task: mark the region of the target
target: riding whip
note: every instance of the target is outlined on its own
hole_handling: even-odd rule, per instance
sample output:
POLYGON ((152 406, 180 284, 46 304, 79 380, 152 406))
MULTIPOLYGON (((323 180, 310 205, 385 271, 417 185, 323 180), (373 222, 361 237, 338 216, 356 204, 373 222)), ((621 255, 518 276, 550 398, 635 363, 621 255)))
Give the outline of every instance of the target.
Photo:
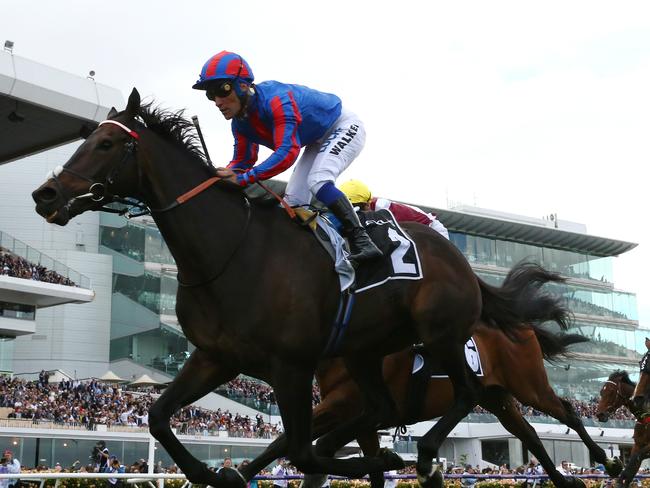
POLYGON ((197 131, 203 150, 208 162, 211 164, 211 159, 209 155, 205 141, 199 124, 198 118, 195 114, 195 116, 192 116, 192 121, 197 131))

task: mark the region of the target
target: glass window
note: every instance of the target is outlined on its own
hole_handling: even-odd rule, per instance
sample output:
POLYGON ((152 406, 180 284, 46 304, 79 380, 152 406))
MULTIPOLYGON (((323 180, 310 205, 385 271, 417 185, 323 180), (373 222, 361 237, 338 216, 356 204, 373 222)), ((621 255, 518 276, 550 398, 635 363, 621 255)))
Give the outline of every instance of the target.
POLYGON ((13 318, 23 320, 28 320, 32 321, 35 320, 35 315, 36 309, 34 306, 0 301, 0 317, 13 318))
POLYGON ((509 445, 508 440, 481 440, 482 455, 482 459, 499 466, 503 464, 509 464, 509 445))

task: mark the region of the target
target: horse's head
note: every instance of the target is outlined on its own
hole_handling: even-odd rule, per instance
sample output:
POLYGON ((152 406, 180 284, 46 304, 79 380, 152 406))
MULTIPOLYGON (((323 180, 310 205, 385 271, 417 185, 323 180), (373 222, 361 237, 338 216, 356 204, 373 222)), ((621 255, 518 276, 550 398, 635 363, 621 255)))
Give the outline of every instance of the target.
POLYGON ((633 394, 632 401, 635 409, 640 412, 645 412, 650 410, 649 400, 650 386, 650 340, 646 337, 646 346, 648 350, 639 363, 640 369, 640 375, 638 384, 637 384, 633 394))
POLYGON ((600 390, 600 397, 596 412, 597 419, 601 422, 607 422, 611 414, 630 400, 630 395, 634 388, 634 384, 630 379, 626 371, 617 371, 611 374, 600 390))
POLYGON ((137 143, 140 136, 132 129, 135 123, 134 119, 139 112, 140 106, 140 95, 134 87, 129 99, 126 109, 119 114, 113 107, 105 121, 89 134, 84 142, 63 166, 57 166, 48 176, 48 180, 31 194, 36 204, 36 211, 49 222, 65 226, 70 219, 88 210, 98 210, 118 196, 136 196, 139 172, 135 159, 137 143))

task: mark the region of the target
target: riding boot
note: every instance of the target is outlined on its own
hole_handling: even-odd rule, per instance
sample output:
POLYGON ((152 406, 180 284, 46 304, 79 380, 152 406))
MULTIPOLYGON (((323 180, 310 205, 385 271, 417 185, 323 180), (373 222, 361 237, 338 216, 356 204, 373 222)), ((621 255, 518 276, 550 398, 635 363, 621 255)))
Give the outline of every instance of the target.
POLYGON ((379 258, 383 255, 382 251, 373 243, 365 229, 361 224, 357 215, 352 205, 346 196, 342 196, 328 206, 332 212, 340 221, 342 225, 343 234, 348 240, 350 247, 351 254, 349 259, 357 262, 379 258))

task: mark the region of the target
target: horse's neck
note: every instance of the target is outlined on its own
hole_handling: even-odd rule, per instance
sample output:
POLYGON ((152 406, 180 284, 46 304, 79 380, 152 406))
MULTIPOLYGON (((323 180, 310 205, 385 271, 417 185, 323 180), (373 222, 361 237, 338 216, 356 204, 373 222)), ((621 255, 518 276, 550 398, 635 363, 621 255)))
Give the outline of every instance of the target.
MULTIPOLYGON (((203 276, 212 269, 219 266, 215 257, 228 255, 236 245, 246 220, 245 198, 235 190, 221 190, 210 188, 177 207, 166 212, 153 212, 153 217, 177 265, 179 272, 187 276, 203 276)), ((177 149, 169 152, 159 151, 147 175, 146 203, 152 208, 163 208, 168 206, 179 196, 194 188, 211 176, 208 172, 194 161, 185 161, 177 149)))

